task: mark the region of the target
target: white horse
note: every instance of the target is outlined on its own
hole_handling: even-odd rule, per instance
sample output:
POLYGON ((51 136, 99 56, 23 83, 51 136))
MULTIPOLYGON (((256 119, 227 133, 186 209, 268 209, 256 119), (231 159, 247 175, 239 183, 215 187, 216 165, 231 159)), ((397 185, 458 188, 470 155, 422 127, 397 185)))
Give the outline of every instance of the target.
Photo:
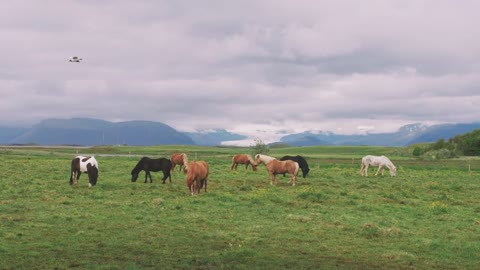
POLYGON ((298 163, 291 160, 281 161, 277 160, 276 158, 261 154, 257 154, 255 157, 256 166, 261 163, 264 163, 270 176, 270 184, 277 183, 276 178, 276 174, 290 173, 292 186, 295 186, 297 177, 296 176, 298 172, 299 168, 298 163))
POLYGON ((390 159, 385 156, 377 156, 367 155, 362 158, 361 173, 362 176, 368 176, 368 167, 371 166, 377 166, 379 167, 376 173, 375 172, 375 176, 377 176, 381 169, 381 171, 382 176, 385 169, 385 167, 389 169, 391 177, 392 176, 396 176, 396 168, 392 162, 391 163, 390 159))

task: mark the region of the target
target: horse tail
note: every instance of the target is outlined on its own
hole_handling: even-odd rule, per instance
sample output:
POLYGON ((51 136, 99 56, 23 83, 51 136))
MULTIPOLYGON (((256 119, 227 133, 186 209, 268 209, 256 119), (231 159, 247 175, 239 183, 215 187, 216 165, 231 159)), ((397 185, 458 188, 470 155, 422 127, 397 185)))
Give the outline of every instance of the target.
POLYGON ((170 159, 171 165, 171 171, 173 171, 175 166, 175 164, 174 157, 175 159, 175 154, 172 154, 170 159))
POLYGON ((233 170, 234 166, 236 162, 237 155, 234 155, 232 158, 231 170, 233 170))
POLYGON ((189 163, 187 155, 183 153, 181 154, 184 165, 184 171, 188 171, 188 165, 189 167, 188 161, 189 163))
POLYGON ((366 167, 366 162, 364 158, 362 158, 361 169, 360 168, 360 172, 363 176, 363 173, 366 167))
POLYGON ((73 185, 75 179, 78 171, 80 167, 80 159, 78 158, 74 158, 71 163, 70 183, 70 185, 73 185))

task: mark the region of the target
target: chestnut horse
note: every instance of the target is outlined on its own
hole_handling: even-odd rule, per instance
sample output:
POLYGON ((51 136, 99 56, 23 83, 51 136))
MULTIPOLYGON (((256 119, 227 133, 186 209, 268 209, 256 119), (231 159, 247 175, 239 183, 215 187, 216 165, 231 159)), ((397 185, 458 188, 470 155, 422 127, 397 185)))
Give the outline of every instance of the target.
POLYGON ((195 193, 199 194, 202 187, 204 186, 205 192, 207 192, 207 182, 208 178, 209 170, 208 164, 204 161, 193 161, 189 162, 185 162, 184 172, 185 170, 187 175, 186 180, 186 184, 190 191, 193 196, 195 193))
MULTIPOLYGON (((294 161, 298 163, 301 170, 302 170, 303 178, 305 178, 310 170, 308 164, 305 159, 301 156, 297 155, 298 156, 288 156, 288 155, 281 158, 280 161, 289 160, 290 160, 294 161)), ((285 177, 285 174, 284 175, 285 177)))
POLYGON ((385 167, 389 169, 391 177, 392 176, 396 176, 396 168, 392 162, 391 163, 390 159, 385 156, 377 156, 367 155, 362 158, 361 173, 362 176, 368 176, 368 167, 371 166, 377 166, 379 167, 375 174, 376 177, 380 171, 381 171, 382 176, 384 171, 385 167))
POLYGON ((244 154, 238 154, 233 156, 232 161, 231 170, 235 169, 236 171, 238 164, 243 164, 245 165, 245 169, 246 171, 248 170, 248 166, 251 165, 253 171, 257 171, 257 164, 256 163, 251 156, 252 155, 244 154))
POLYGON ((276 178, 276 174, 282 174, 288 172, 291 177, 292 186, 295 186, 296 182, 297 175, 299 168, 299 164, 291 160, 281 161, 277 160, 276 158, 261 154, 256 154, 255 159, 257 164, 264 163, 270 176, 270 184, 277 183, 276 178))
POLYGON ((173 171, 176 165, 179 165, 179 171, 181 171, 183 166, 185 165, 184 158, 185 160, 186 154, 182 153, 174 153, 171 155, 171 159, 170 159, 172 164, 171 171, 173 171), (185 157, 184 156, 185 154, 185 157))

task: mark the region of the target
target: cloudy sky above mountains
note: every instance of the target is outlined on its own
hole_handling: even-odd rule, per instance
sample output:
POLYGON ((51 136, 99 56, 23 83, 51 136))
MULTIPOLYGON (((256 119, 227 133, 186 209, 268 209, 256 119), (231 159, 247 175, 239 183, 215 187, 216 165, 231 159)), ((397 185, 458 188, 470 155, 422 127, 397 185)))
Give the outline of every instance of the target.
POLYGON ((157 1, 17 0, 0 8, 0 125, 18 125, 29 126, 47 118, 91 117, 112 121, 145 120, 163 122, 181 131, 220 128, 270 141, 282 135, 310 130, 321 130, 344 134, 371 132, 394 132, 402 125, 417 122, 428 124, 480 121, 480 60, 479 1, 407 0, 321 0, 255 0, 157 1), (74 55, 82 57, 83 63, 69 63, 68 59, 74 55))

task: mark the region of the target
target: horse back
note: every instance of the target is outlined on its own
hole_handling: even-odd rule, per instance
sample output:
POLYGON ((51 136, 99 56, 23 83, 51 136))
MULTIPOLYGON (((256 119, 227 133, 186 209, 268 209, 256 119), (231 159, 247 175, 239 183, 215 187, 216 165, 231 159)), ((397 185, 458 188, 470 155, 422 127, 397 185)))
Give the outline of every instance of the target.
POLYGON ((183 164, 183 155, 185 154, 181 153, 174 153, 171 155, 171 159, 170 159, 172 163, 179 164, 183 164))
POLYGON ((96 167, 98 170, 98 163, 94 157, 92 156, 86 157, 80 156, 76 156, 72 161, 72 170, 75 169, 80 171, 81 172, 86 172, 88 171, 87 166, 89 164, 92 166, 96 167))
POLYGON ((297 173, 299 166, 297 165, 299 164, 294 161, 290 160, 281 161, 277 160, 273 160, 268 164, 266 166, 269 171, 270 172, 275 174, 286 173, 297 173))
POLYGON ((207 177, 209 173, 209 169, 208 164, 204 161, 191 161, 189 165, 189 169, 187 173, 188 174, 189 173, 194 176, 200 178, 198 179, 203 179, 207 177))

